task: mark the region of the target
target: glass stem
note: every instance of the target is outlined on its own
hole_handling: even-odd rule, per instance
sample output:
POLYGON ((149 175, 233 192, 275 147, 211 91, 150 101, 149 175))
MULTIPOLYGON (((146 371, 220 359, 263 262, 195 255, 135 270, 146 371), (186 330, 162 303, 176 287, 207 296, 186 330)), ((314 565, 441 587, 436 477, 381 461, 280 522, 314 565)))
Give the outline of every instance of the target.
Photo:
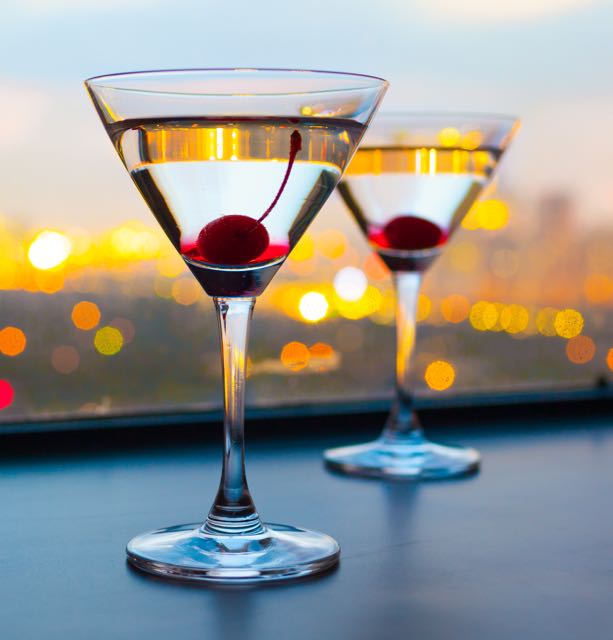
POLYGON ((248 337, 255 298, 214 298, 220 331, 224 396, 224 448, 222 474, 218 492, 203 528, 204 532, 225 535, 241 535, 258 533, 264 530, 249 491, 246 479, 244 459, 244 404, 248 337))
POLYGON ((406 442, 408 444, 417 444, 423 441, 422 431, 413 407, 414 399, 411 381, 411 358, 415 347, 417 315, 417 307, 421 282, 421 274, 417 272, 394 272, 393 277, 396 296, 396 327, 397 337, 396 360, 396 395, 393 406, 382 435, 384 441, 392 443, 406 442))

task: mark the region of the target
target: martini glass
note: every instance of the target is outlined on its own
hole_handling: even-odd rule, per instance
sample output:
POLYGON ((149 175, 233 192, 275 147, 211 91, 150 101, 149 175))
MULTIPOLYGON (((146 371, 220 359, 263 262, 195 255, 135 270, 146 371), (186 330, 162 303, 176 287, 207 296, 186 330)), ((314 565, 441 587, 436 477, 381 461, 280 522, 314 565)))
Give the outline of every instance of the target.
POLYGON ((326 534, 285 525, 262 523, 249 492, 244 467, 244 396, 249 328, 256 297, 261 294, 340 179, 388 85, 383 79, 362 75, 294 70, 240 69, 210 69, 142 72, 102 76, 86 80, 86 86, 113 145, 147 204, 199 283, 212 298, 217 312, 221 344, 225 407, 223 464, 219 491, 204 523, 186 524, 153 531, 133 538, 127 546, 128 561, 144 571, 176 578, 231 583, 267 581, 299 577, 327 569, 338 561, 339 545, 326 534))
POLYGON ((446 478, 477 471, 480 461, 479 453, 473 449, 434 444, 425 438, 414 408, 410 365, 416 337, 416 307, 423 274, 439 255, 492 176, 501 157, 518 128, 518 121, 512 117, 474 114, 407 114, 382 114, 378 116, 339 186, 340 193, 370 244, 392 273, 396 294, 397 351, 396 356, 396 398, 382 434, 373 442, 327 450, 324 454, 327 465, 332 469, 349 474, 404 479, 446 478))

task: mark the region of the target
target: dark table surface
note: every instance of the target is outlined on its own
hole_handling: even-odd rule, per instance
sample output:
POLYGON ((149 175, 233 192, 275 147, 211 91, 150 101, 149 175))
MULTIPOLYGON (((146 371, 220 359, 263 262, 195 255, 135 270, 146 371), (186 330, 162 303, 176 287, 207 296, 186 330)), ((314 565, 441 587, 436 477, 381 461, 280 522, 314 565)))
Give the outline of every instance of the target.
POLYGON ((294 435, 290 440, 253 440, 248 446, 248 470, 252 492, 263 518, 327 531, 342 544, 342 560, 338 570, 318 578, 270 587, 216 588, 164 581, 138 573, 125 563, 124 546, 130 536, 153 528, 203 519, 217 487, 220 457, 217 444, 171 438, 152 442, 145 429, 125 448, 116 434, 112 446, 90 444, 81 450, 32 445, 4 448, 0 462, 0 493, 3 514, 0 520, 0 637, 4 639, 222 639, 408 639, 561 640, 613 639, 613 417, 586 414, 562 418, 529 417, 487 425, 465 421, 451 432, 435 427, 430 434, 479 447, 485 460, 480 474, 466 480, 423 484, 386 483, 332 475, 321 466, 321 448, 353 441, 348 428, 340 435, 294 435))

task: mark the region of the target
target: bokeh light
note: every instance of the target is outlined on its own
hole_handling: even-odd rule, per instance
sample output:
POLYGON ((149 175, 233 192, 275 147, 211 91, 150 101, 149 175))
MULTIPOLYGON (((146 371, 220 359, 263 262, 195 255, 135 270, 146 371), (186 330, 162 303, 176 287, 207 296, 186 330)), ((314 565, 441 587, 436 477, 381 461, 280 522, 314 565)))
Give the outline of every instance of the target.
POLYGON ((566 353, 569 360, 575 364, 584 364, 592 360, 596 351, 596 346, 592 338, 584 335, 577 335, 577 336, 570 338, 566 344, 566 353))
POLYGON ((494 330, 499 320, 499 310, 497 304, 488 302, 483 300, 474 304, 471 308, 469 316, 469 320, 474 329, 481 331, 494 330))
POLYGON ((466 297, 458 294, 455 294, 445 297, 441 303, 441 312, 444 319, 448 322, 456 324, 462 322, 468 317, 470 310, 470 303, 466 297))
POLYGON ((318 322, 324 319, 328 313, 329 305, 328 301, 323 294, 315 291, 306 292, 300 299, 299 306, 299 311, 303 319, 309 322, 318 322))
POLYGON ((203 297, 203 292, 197 281, 189 275, 188 277, 177 279, 172 283, 171 292, 172 296, 176 303, 185 306, 189 306, 195 304, 202 295, 203 297))
POLYGON ((332 346, 326 343, 319 342, 314 344, 309 348, 310 356, 309 366, 316 371, 321 372, 330 371, 338 366, 338 356, 332 346))
POLYGON ((77 328, 86 331, 94 328, 100 323, 101 315, 99 308, 95 303, 88 301, 82 301, 74 305, 71 315, 72 321, 77 328))
POLYGON ((430 315, 432 308, 432 301, 427 295, 423 294, 419 294, 417 304, 416 319, 418 322, 422 322, 426 320, 430 315))
POLYGON ((343 233, 335 229, 329 229, 322 232, 319 236, 317 242, 317 248, 320 254, 331 260, 335 260, 340 258, 345 254, 347 247, 347 241, 343 233))
POLYGON ((527 308, 518 304, 511 304, 504 307, 500 313, 499 321, 500 321, 501 328, 510 334, 516 334, 525 331, 529 323, 530 315, 527 308))
POLYGON ((128 344, 132 342, 134 338, 136 331, 134 324, 129 320, 122 317, 118 317, 109 322, 109 326, 116 328, 120 331, 123 337, 124 344, 128 344))
POLYGON ((357 320, 371 315, 377 312, 380 308, 382 301, 382 293, 375 287, 368 285, 362 297, 353 301, 346 301, 336 296, 334 300, 334 305, 339 314, 345 318, 352 320, 357 320))
POLYGON ((438 135, 439 143, 444 147, 456 147, 459 145, 461 138, 461 134, 456 128, 452 127, 446 127, 441 130, 438 135))
POLYGON ((67 374, 74 372, 78 367, 80 363, 80 356, 78 351, 75 347, 68 345, 62 345, 53 349, 51 357, 51 362, 53 367, 58 373, 67 374))
POLYGON ((462 221, 462 227, 471 230, 482 229, 492 231, 504 228, 508 224, 509 218, 509 209, 506 203, 497 199, 488 199, 476 202, 462 221))
POLYGON ((0 410, 5 409, 11 405, 14 399, 14 391, 12 386, 9 381, 4 379, 0 379, 0 410))
POLYGON ((311 352, 305 344, 297 341, 293 341, 288 343, 283 347, 280 355, 280 359, 283 365, 292 372, 297 372, 307 367, 311 356, 311 352))
POLYGON ((289 258, 291 260, 297 262, 309 260, 314 256, 315 248, 315 244, 313 236, 307 231, 301 238, 290 253, 289 258))
POLYGON ((94 346, 99 353, 106 356, 111 356, 117 354, 121 349, 123 345, 123 337, 121 333, 116 327, 106 326, 98 330, 95 335, 94 342, 94 346))
POLYGON ((110 247, 117 258, 129 259, 146 260, 156 258, 159 252, 160 244, 158 230, 145 227, 142 223, 137 221, 128 223, 117 228, 110 234, 110 247))
POLYGON ((546 307, 538 311, 536 319, 536 325, 540 334, 549 337, 556 336, 557 332, 555 326, 555 321, 558 314, 559 310, 553 307, 546 307))
POLYGON ((343 301, 356 301, 360 299, 366 291, 368 285, 368 281, 363 271, 357 267, 347 266, 338 271, 334 277, 333 284, 336 293, 343 301))
POLYGON ((11 326, 8 326, 0 331, 0 353, 13 357, 20 355, 26 348, 27 341, 25 333, 19 328, 11 326))
POLYGON ((382 325, 391 325, 395 323, 396 307, 396 297, 393 288, 390 287, 385 289, 381 292, 381 297, 379 303, 378 309, 370 315, 370 318, 374 323, 382 325))
POLYGON ((584 320, 582 315, 579 311, 572 309, 565 309, 558 312, 554 321, 554 327, 558 336, 569 339, 579 335, 582 331, 584 326, 584 320))
POLYGON ((173 254, 162 257, 158 259, 156 264, 158 272, 163 276, 167 278, 175 278, 187 271, 187 268, 182 258, 177 254, 173 254))
POLYGON ((435 360, 427 366, 424 376, 424 380, 431 389, 438 391, 442 391, 451 387, 454 383, 456 374, 453 366, 449 362, 442 360, 435 360))
POLYGON ((65 235, 56 231, 44 230, 39 233, 30 244, 27 255, 30 262, 36 269, 45 270, 56 268, 65 262, 70 255, 72 246, 69 238, 65 235))
POLYGON ((502 201, 494 199, 490 199, 478 203, 477 208, 480 226, 483 229, 492 231, 504 228, 507 224, 509 219, 509 213, 508 206, 502 201))
POLYGON ((613 348, 612 348, 607 351, 606 361, 607 365, 612 372, 613 370, 613 348))
POLYGON ((49 271, 36 271, 34 274, 34 280, 39 291, 48 294, 53 294, 63 289, 65 282, 65 274, 61 271, 47 270, 49 271))
POLYGON ((477 149, 480 145, 482 141, 482 134, 478 131, 469 131, 461 137, 461 148, 468 150, 473 150, 477 149))
POLYGON ((593 304, 604 304, 613 298, 613 280, 603 273, 593 273, 588 276, 584 283, 584 293, 587 300, 593 304))

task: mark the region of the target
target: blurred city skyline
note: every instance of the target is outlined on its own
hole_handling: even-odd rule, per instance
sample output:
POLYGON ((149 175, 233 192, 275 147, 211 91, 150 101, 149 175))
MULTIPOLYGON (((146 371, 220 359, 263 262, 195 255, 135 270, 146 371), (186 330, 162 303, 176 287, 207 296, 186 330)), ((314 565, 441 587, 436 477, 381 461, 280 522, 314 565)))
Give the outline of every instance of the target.
MULTIPOLYGON (((494 3, 477 0, 456 3, 451 0, 384 0, 375 5, 347 5, 336 0, 291 6, 276 0, 265 3, 234 2, 230 11, 223 5, 185 0, 146 0, 91 2, 72 0, 5 0, 0 42, 0 154, 0 216, 34 226, 63 227, 78 226, 98 230, 134 217, 152 223, 151 217, 115 155, 82 87, 82 79, 99 73, 152 68, 228 66, 278 66, 334 69, 383 75, 393 83, 383 109, 430 109, 508 112, 522 116, 523 128, 501 169, 500 191, 524 202, 535 201, 547 193, 564 191, 576 201, 581 222, 591 225, 605 224, 613 212, 612 152, 601 140, 613 126, 612 85, 606 81, 613 49, 608 27, 613 21, 613 3, 596 0, 505 0, 494 3)), ((330 226, 350 224, 338 201, 322 212, 330 226)))

